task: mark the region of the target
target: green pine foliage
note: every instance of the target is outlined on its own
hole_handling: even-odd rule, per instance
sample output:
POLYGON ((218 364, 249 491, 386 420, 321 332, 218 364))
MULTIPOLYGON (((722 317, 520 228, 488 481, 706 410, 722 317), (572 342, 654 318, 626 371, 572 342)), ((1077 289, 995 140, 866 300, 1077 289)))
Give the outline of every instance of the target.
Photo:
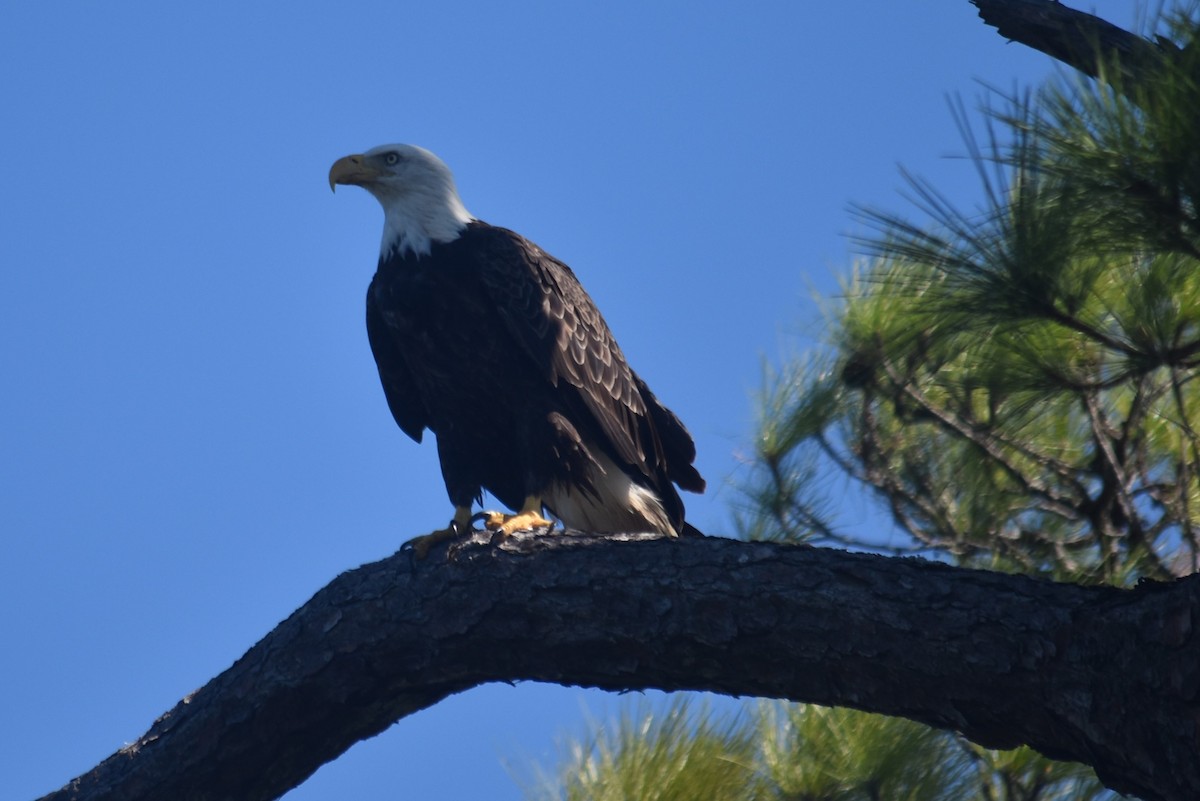
POLYGON ((966 748, 952 735, 901 719, 817 706, 766 702, 759 705, 757 721, 761 748, 760 757, 765 779, 760 798, 781 801, 808 799, 812 801, 872 801, 879 798, 894 801, 957 801, 971 796, 974 766, 966 748))
POLYGON ((557 775, 551 774, 528 794, 533 798, 560 801, 721 801, 754 798, 759 781, 754 759, 755 748, 754 729, 737 716, 717 715, 704 706, 694 708, 688 695, 679 695, 657 708, 645 703, 627 709, 610 724, 593 724, 585 738, 569 742, 557 775))
POLYGON ((1191 47, 1196 22, 1178 12, 1163 23, 1180 46, 1162 40, 1160 64, 1135 78, 1112 64, 1099 82, 1060 77, 1036 94, 988 99, 985 137, 980 143, 959 106, 956 117, 983 189, 978 208, 961 210, 926 182, 908 178, 922 222, 879 210, 861 213, 876 233, 862 241, 871 259, 859 266, 832 321, 829 352, 775 376, 766 395, 743 527, 750 537, 769 531, 785 539, 843 542, 822 498, 811 495, 811 478, 833 471, 871 488, 916 546, 968 564, 1087 582, 1128 583, 1142 577, 1165 578, 1195 572, 1200 556, 1200 444, 1195 427, 1200 407, 1200 147, 1200 45, 1191 47))
POLYGON ((527 794, 538 801, 1114 801, 1118 796, 1102 787, 1088 768, 1050 760, 1027 748, 1001 752, 984 750, 953 734, 904 720, 849 710, 763 700, 737 714, 715 713, 708 705, 694 705, 690 696, 680 694, 657 706, 644 702, 628 708, 615 721, 591 724, 586 736, 568 743, 559 766, 527 794))
MULTIPOLYGON (((830 318, 828 346, 768 374, 748 478, 736 520, 744 537, 881 549, 838 526, 836 496, 855 483, 877 498, 906 542, 886 550, 923 552, 961 564, 1077 582, 1128 585, 1142 578, 1171 579, 1200 569, 1200 90, 1200 4, 1193 3, 1155 19, 1154 54, 1127 65, 1104 53, 1098 81, 1061 75, 1034 93, 1007 95, 992 91, 984 105, 982 137, 969 124, 961 103, 953 111, 982 190, 978 206, 963 210, 925 181, 906 175, 918 217, 862 209, 864 253, 830 318)), ((743 799, 757 801, 846 801, 962 799, 966 801, 1103 801, 1114 798, 1085 767, 1051 761, 1028 749, 988 752, 949 732, 851 710, 763 701, 739 718, 717 717, 677 700, 663 709, 638 711, 576 745, 543 795, 556 799, 743 799)))

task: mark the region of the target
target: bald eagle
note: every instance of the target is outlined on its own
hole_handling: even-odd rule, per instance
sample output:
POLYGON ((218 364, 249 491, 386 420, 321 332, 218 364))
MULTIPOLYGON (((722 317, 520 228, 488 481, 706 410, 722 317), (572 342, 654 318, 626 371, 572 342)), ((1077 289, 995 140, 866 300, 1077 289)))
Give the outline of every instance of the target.
POLYGON ((430 151, 411 145, 387 145, 336 160, 329 173, 330 186, 357 185, 369 191, 384 208, 384 227, 377 270, 367 292, 366 327, 387 402, 398 427, 419 443, 426 428, 435 434, 445 488, 455 509, 450 525, 416 541, 419 556, 434 543, 469 531, 472 507, 486 490, 517 514, 490 514, 486 525, 500 536, 549 524, 544 511, 570 527, 596 532, 652 532, 674 537, 685 531, 684 506, 675 487, 701 493, 706 484, 693 465, 696 446, 682 422, 660 402, 628 364, 605 321, 569 267, 517 233, 476 220, 462 204, 450 169, 430 151))

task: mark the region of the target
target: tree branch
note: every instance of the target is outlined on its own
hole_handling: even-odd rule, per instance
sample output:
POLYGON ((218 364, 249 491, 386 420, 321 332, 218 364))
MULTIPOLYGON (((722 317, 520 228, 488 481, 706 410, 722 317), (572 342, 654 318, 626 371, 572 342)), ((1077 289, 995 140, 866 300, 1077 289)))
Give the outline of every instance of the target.
POLYGON ((1101 59, 1115 59, 1127 79, 1139 80, 1159 68, 1164 57, 1175 55, 1174 45, 1161 40, 1156 44, 1093 15, 1070 8, 1054 0, 972 0, 985 24, 996 28, 1001 36, 1042 52, 1092 77, 1097 77, 1108 62, 1101 59))
POLYGON ((500 546, 474 541, 417 562, 407 550, 340 575, 227 670, 155 722, 147 734, 45 800, 274 799, 348 748, 446 696, 486 682, 532 680, 619 690, 700 690, 857 707, 956 729, 985 746, 1008 747, 1027 742, 1050 756, 1091 763, 1109 786, 1150 799, 1193 799, 1200 795, 1200 764, 1197 760, 1200 675, 1200 576, 1128 590, 1067 585, 922 561, 726 539, 644 540, 570 533, 556 536, 519 535, 500 546))

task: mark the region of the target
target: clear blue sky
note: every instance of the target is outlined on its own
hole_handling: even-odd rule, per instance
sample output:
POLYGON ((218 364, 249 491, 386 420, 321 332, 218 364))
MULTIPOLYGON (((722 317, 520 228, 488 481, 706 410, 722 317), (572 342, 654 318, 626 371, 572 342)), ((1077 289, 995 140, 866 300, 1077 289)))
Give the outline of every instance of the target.
MULTIPOLYGON (((849 202, 902 209, 898 163, 930 178, 965 202, 974 196, 972 176, 948 112, 946 95, 978 96, 978 79, 1005 89, 1049 74, 1052 62, 986 29, 967 0, 850 2, 684 3, 365 3, 315 4, 9 3, 0 15, 0 377, 0 644, 0 798, 25 799, 56 789, 143 732, 157 716, 219 672, 340 571, 389 555, 402 541, 449 519, 432 443, 417 447, 389 419, 362 324, 364 292, 376 259, 382 216, 373 198, 351 187, 331 196, 325 174, 335 158, 385 142, 414 142, 438 152, 456 172, 466 205, 476 216, 520 231, 572 265, 597 301, 636 368, 694 432, 710 493, 689 500, 690 520, 709 533, 726 533, 740 453, 746 453, 763 364, 820 336, 822 321, 811 292, 832 294, 848 269, 849 202)), ((616 710, 619 701, 592 690, 524 685, 477 688, 406 720, 347 754, 286 797, 291 801, 342 798, 516 799, 533 762, 552 763, 558 738, 583 726, 584 710, 616 710)), ((1119 25, 1133 22, 1132 1, 1091 5, 1119 25)))

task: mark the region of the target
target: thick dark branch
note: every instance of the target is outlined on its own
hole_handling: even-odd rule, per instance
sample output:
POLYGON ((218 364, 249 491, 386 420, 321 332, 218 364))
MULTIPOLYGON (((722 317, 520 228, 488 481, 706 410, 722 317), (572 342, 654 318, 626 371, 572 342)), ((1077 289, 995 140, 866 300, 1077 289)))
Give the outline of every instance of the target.
POLYGON ((960 730, 979 743, 1000 748, 1027 742, 1051 756, 1091 763, 1112 787, 1153 799, 1200 798, 1200 763, 1197 759, 1200 674, 1200 577, 1128 591, 1058 584, 923 561, 712 538, 634 541, 573 534, 566 536, 521 536, 498 547, 475 543, 415 563, 407 550, 339 576, 225 672, 159 719, 145 736, 47 799, 198 799, 274 799, 358 741, 451 694, 486 682, 533 680, 616 690, 702 690, 858 707, 960 730))
POLYGON ((985 23, 996 28, 1001 36, 1040 51, 1092 77, 1098 77, 1102 67, 1109 63, 1119 63, 1126 77, 1136 80, 1160 66, 1171 45, 1164 42, 1155 43, 1120 28, 1098 17, 1070 8, 1054 0, 971 0, 985 23))

